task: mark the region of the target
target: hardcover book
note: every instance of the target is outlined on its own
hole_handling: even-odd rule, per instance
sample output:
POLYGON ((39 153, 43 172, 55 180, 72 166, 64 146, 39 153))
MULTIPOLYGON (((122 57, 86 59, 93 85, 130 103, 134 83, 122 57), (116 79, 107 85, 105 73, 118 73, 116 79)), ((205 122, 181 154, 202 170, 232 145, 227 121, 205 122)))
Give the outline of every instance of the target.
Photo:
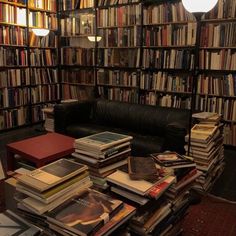
POLYGON ((62 204, 53 210, 47 213, 46 214, 49 222, 64 228, 76 234, 84 236, 93 234, 101 228, 105 223, 109 221, 111 217, 115 215, 122 207, 123 205, 122 201, 114 199, 109 196, 91 189, 86 189, 81 193, 75 196, 62 204))
POLYGON ((162 153, 155 153, 151 154, 151 155, 157 163, 159 163, 161 166, 173 168, 180 168, 196 166, 196 165, 192 158, 182 155, 177 154, 179 153, 173 152, 166 152, 162 153))
POLYGON ((84 148, 89 148, 100 151, 107 149, 114 146, 131 140, 132 138, 132 136, 125 135, 111 132, 106 131, 100 133, 88 136, 83 138, 77 139, 75 141, 75 148, 79 148, 77 149, 84 148))
POLYGON ((59 160, 42 167, 32 171, 28 174, 22 175, 18 177, 19 182, 21 182, 41 192, 42 192, 49 189, 66 180, 73 177, 78 174, 88 169, 87 166, 71 161, 67 159, 61 159, 59 160))
POLYGON ((155 165, 155 163, 152 157, 142 157, 134 156, 136 157, 130 156, 128 158, 128 169, 130 178, 135 180, 136 179, 147 179, 155 177, 153 176, 158 176, 158 171, 155 165))

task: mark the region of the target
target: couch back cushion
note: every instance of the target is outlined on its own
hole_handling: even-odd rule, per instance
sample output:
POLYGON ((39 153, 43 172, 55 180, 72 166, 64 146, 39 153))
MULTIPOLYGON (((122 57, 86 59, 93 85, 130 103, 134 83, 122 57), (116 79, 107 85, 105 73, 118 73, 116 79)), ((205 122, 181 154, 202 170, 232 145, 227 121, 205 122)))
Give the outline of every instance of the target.
POLYGON ((165 135, 166 127, 173 122, 177 122, 187 128, 189 114, 188 110, 146 105, 136 104, 123 102, 104 100, 98 100, 94 107, 93 114, 93 118, 95 122, 101 124, 105 124, 109 126, 113 126, 119 128, 124 128, 129 130, 135 132, 142 134, 160 135, 165 135))

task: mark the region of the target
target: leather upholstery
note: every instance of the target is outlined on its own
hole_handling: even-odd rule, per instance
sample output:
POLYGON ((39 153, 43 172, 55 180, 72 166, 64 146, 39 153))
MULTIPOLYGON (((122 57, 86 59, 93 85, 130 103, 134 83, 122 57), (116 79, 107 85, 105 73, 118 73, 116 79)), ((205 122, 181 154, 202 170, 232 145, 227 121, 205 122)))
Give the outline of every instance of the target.
POLYGON ((62 133, 77 138, 104 131, 111 131, 131 135, 133 136, 132 147, 132 155, 147 155, 154 152, 161 152, 167 150, 176 151, 180 153, 184 153, 184 137, 187 131, 189 118, 189 110, 152 106, 105 100, 97 100, 77 103, 61 104, 56 105, 54 110, 55 118, 55 132, 62 133))

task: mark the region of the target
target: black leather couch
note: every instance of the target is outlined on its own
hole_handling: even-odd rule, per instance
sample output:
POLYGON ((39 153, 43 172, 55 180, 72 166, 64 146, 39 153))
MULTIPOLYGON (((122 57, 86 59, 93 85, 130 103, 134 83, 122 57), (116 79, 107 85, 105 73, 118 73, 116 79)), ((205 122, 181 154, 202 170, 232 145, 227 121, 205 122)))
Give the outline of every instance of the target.
POLYGON ((125 134, 133 135, 132 146, 132 155, 147 155, 154 152, 162 152, 166 150, 174 151, 184 154, 184 138, 188 130, 189 112, 188 110, 153 106, 149 105, 143 105, 105 100, 95 100, 93 101, 89 101, 77 103, 71 103, 57 104, 54 109, 55 123, 55 132, 78 138, 104 131, 110 131, 125 134))

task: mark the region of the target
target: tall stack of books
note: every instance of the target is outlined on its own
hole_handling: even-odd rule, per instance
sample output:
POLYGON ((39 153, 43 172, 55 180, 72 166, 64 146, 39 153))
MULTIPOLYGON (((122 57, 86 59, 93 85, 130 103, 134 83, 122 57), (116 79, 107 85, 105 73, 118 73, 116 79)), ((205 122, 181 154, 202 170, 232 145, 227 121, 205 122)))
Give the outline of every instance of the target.
POLYGON ((108 131, 96 134, 85 137, 84 138, 76 139, 74 143, 75 151, 72 155, 77 161, 88 166, 91 180, 93 181, 94 186, 101 190, 102 189, 106 189, 108 186, 105 177, 112 173, 118 168, 126 164, 127 164, 127 158, 130 154, 131 150, 130 145, 130 141, 132 140, 132 136, 114 133, 108 131))
POLYGON ((44 126, 45 130, 50 132, 54 132, 54 108, 52 107, 46 107, 42 109, 43 114, 45 121, 44 126))
POLYGON ((166 227, 162 227, 163 223, 167 221, 172 215, 171 203, 166 198, 164 194, 176 180, 175 176, 170 175, 173 173, 159 168, 151 157, 129 157, 127 166, 118 170, 107 177, 107 181, 111 187, 111 191, 132 202, 138 205, 137 213, 130 221, 129 227, 131 232, 133 232, 139 235, 157 235, 167 229, 166 227))
MULTIPOLYGON (((221 116, 215 113, 205 112, 193 114, 193 116, 199 123, 195 124, 191 130, 190 151, 189 155, 193 158, 197 166, 197 169, 203 172, 203 173, 197 180, 196 188, 203 191, 208 191, 212 186, 215 181, 221 174, 224 168, 224 150, 223 143, 224 139, 223 134, 223 126, 220 122, 221 116)), ((186 145, 184 150, 188 151, 188 146, 186 145)), ((186 139, 188 143, 189 137, 187 134, 186 139)))
POLYGON ((44 213, 53 209, 77 193, 91 186, 92 184, 89 177, 88 168, 84 165, 65 159, 61 159, 38 169, 29 172, 18 177, 18 181, 16 185, 18 205, 19 208, 24 209, 29 212, 40 215, 44 214, 44 213))

